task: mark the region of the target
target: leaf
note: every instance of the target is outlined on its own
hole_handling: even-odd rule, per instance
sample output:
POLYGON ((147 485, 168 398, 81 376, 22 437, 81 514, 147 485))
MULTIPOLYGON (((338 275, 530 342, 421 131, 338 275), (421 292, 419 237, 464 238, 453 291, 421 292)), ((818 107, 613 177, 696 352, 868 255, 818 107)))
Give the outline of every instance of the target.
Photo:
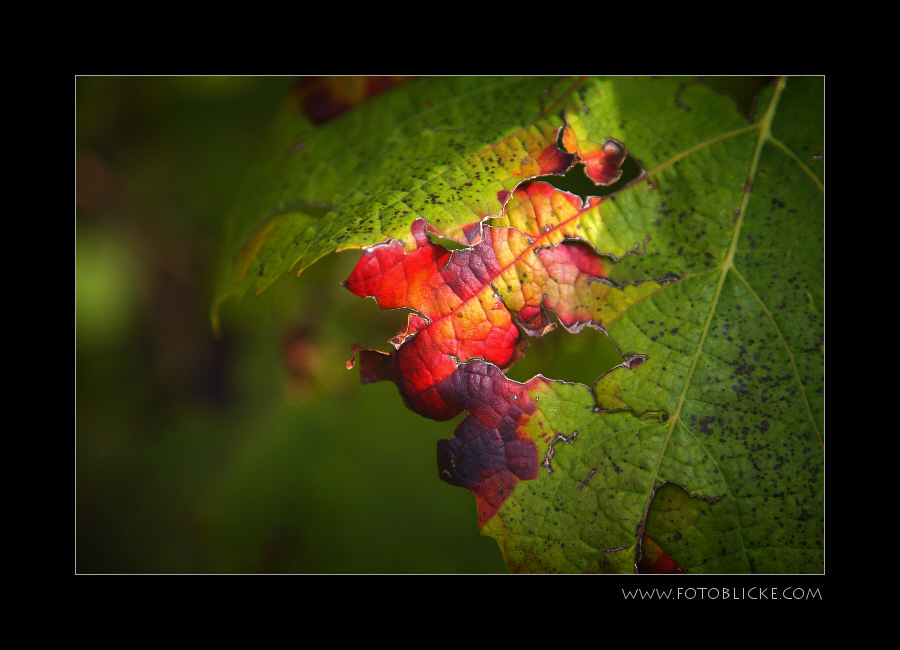
POLYGON ((685 572, 656 542, 649 534, 645 532, 642 539, 642 556, 637 565, 639 573, 654 574, 679 574, 685 572))
MULTIPOLYGON (((619 193, 603 214, 611 229, 620 222, 652 235, 646 255, 626 258, 612 269, 609 279, 633 278, 639 272, 670 270, 681 277, 631 310, 607 329, 621 350, 644 353, 648 360, 632 372, 613 371, 598 379, 591 392, 568 390, 557 405, 594 404, 616 415, 584 415, 555 428, 563 434, 579 429, 578 441, 554 455, 555 474, 520 486, 483 531, 499 538, 512 570, 629 570, 657 488, 668 480, 716 502, 708 512, 715 525, 692 533, 690 562, 672 555, 688 572, 818 572, 822 571, 823 470, 822 335, 822 229, 821 140, 810 139, 790 150, 780 139, 779 106, 809 109, 815 125, 821 97, 821 79, 798 79, 780 84, 761 98, 762 115, 752 127, 740 127, 705 89, 646 80, 635 84, 598 83, 599 95, 615 97, 622 117, 588 93, 585 98, 598 123, 592 128, 624 142, 648 171, 646 180, 619 193), (656 108, 677 97, 692 110, 672 110, 665 121, 652 118, 656 108), (559 516, 528 522, 521 513, 557 510, 559 516), (659 410, 668 416, 663 423, 639 419, 659 410), (621 127, 625 114, 638 128, 621 127), (619 564, 611 555, 626 555, 619 564)), ((799 119, 788 111, 787 122, 799 119)))
POLYGON ((435 394, 435 387, 455 372, 458 364, 472 358, 480 358, 504 369, 516 362, 521 354, 519 327, 536 337, 553 328, 544 309, 554 310, 565 328, 576 333, 586 322, 600 328, 612 322, 621 313, 659 288, 657 282, 618 287, 605 280, 607 272, 599 256, 574 240, 563 241, 563 236, 577 237, 580 228, 598 228, 600 199, 583 206, 576 196, 556 190, 544 183, 531 183, 517 191, 507 207, 508 220, 518 227, 485 227, 475 247, 451 252, 429 241, 424 220, 418 219, 411 229, 418 248, 407 252, 397 240, 368 248, 344 286, 361 297, 374 297, 381 309, 414 308, 419 313, 410 315, 406 327, 391 340, 395 347, 393 378, 411 409, 440 421, 456 416, 460 410, 446 408, 445 401, 435 394))
MULTIPOLYGON (((695 80, 615 78, 574 80, 451 80, 458 94, 426 102, 442 90, 442 81, 418 80, 379 97, 313 132, 322 151, 276 183, 287 183, 292 201, 324 201, 321 187, 330 187, 329 207, 314 232, 291 238, 270 215, 246 233, 218 297, 251 287, 240 270, 275 256, 277 273, 335 248, 367 247, 347 286, 357 294, 374 296, 382 308, 415 308, 389 355, 359 348, 362 381, 393 380, 411 409, 438 420, 468 411, 452 439, 439 443, 440 477, 476 492, 481 533, 496 537, 511 571, 633 572, 642 560, 642 541, 649 538, 685 572, 821 572, 823 564, 823 187, 822 78, 782 79, 758 99, 756 120, 748 124, 729 99, 695 80), (571 333, 587 325, 606 331, 627 360, 589 386, 537 377, 522 385, 501 372, 521 356, 524 338, 551 332, 550 310, 571 333), (577 160, 601 185, 615 182, 625 151, 645 172, 607 198, 580 199, 534 177, 563 173, 577 160), (676 540, 661 539, 653 527, 667 485, 677 485, 692 502, 708 504, 676 540), (451 252, 432 241, 429 232, 470 246, 451 252), (339 121, 353 155, 333 150, 339 121), (319 186, 308 179, 339 168, 343 171, 319 186), (365 149, 368 174, 352 164, 365 149), (562 127, 563 152, 555 144, 562 127), (515 144, 523 153, 506 155, 515 144)), ((261 266, 257 291, 270 280, 261 266)))
POLYGON ((563 122, 557 112, 577 81, 531 78, 448 77, 440 79, 416 79, 366 101, 363 110, 351 110, 317 128, 304 112, 305 90, 290 96, 274 127, 257 172, 246 181, 229 222, 212 310, 213 323, 218 328, 219 308, 230 297, 240 298, 249 288, 259 293, 286 271, 305 268, 327 253, 375 244, 391 237, 411 247, 410 224, 421 217, 445 236, 461 243, 472 243, 464 227, 476 224, 487 216, 498 216, 508 196, 521 181, 541 175, 566 173, 574 159, 555 144, 563 122))
POLYGON ((646 528, 653 531, 653 537, 645 532, 641 548, 642 556, 638 564, 639 573, 658 573, 685 572, 666 551, 673 553, 691 566, 702 565, 707 558, 702 547, 696 548, 691 545, 692 540, 716 534, 717 518, 710 516, 713 505, 725 497, 707 498, 690 495, 687 491, 673 483, 665 483, 656 490, 646 524, 646 528))

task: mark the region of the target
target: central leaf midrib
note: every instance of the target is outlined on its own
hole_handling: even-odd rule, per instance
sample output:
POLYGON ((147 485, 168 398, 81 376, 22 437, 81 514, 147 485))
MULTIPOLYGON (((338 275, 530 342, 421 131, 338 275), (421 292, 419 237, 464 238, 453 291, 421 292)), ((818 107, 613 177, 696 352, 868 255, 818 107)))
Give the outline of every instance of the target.
MULTIPOLYGON (((674 412, 669 420, 670 424, 662 445, 655 469, 652 474, 652 483, 646 499, 642 521, 646 520, 659 475, 659 471, 675 426, 680 419, 680 413, 697 364, 713 319, 727 274, 733 267, 733 261, 744 218, 752 189, 752 180, 755 176, 764 142, 770 137, 770 125, 784 86, 784 80, 780 78, 765 114, 759 122, 747 127, 713 139, 706 142, 710 144, 723 140, 727 137, 744 133, 754 129, 759 129, 757 142, 751 162, 748 177, 749 183, 745 186, 743 199, 738 218, 735 223, 733 235, 727 256, 720 267, 720 277, 713 295, 705 324, 701 329, 701 336, 684 381, 683 388, 674 412)), ((702 148, 706 143, 701 144, 676 156, 659 166, 657 170, 667 167, 688 155, 702 148)), ((749 563, 742 530, 739 511, 735 506, 738 528, 745 559, 749 563)), ((735 497, 731 496, 732 503, 735 497)))

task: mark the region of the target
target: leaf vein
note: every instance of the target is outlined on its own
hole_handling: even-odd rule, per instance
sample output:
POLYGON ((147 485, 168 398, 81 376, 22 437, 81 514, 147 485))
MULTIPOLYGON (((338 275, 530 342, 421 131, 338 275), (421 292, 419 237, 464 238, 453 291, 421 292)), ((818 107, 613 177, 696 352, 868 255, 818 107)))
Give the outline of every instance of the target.
POLYGON ((772 313, 746 280, 736 268, 730 269, 743 284, 760 306, 768 318, 778 337, 787 352, 790 362, 794 372, 795 378, 800 390, 809 420, 816 434, 820 446, 824 451, 824 444, 818 427, 816 424, 806 393, 805 387, 801 379, 794 355, 784 338, 772 313))
POLYGON ((741 541, 742 549, 747 566, 750 567, 750 562, 744 536, 743 528, 741 524, 741 516, 736 499, 728 483, 726 472, 722 471, 714 456, 707 448, 703 442, 691 429, 685 422, 681 422, 687 432, 696 442, 704 452, 713 464, 722 482, 725 486, 727 495, 733 506, 736 519, 738 532, 741 541))

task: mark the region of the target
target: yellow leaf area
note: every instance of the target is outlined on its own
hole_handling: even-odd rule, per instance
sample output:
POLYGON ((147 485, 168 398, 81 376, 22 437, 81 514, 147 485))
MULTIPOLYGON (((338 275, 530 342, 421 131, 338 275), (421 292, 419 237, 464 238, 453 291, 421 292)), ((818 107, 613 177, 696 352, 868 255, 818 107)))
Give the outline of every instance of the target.
MULTIPOLYGON (((492 220, 493 225, 509 228, 492 228, 493 247, 502 270, 492 284, 506 306, 519 315, 520 324, 532 335, 541 335, 550 322, 536 310, 543 307, 555 312, 564 326, 571 331, 578 331, 587 323, 600 327, 607 326, 638 301, 658 290, 660 285, 652 281, 618 287, 604 279, 617 256, 613 254, 605 261, 596 252, 607 252, 603 247, 605 227, 600 209, 604 199, 591 196, 584 205, 579 197, 556 189, 547 183, 536 182, 521 185, 510 199, 503 218, 492 220)), ((623 255, 630 250, 617 245, 614 252, 623 255)))

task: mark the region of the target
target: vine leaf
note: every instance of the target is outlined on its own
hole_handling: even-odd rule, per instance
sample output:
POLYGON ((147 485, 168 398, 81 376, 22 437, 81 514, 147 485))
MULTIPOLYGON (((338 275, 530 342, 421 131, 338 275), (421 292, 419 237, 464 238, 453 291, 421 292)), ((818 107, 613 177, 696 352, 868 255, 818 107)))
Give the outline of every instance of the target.
POLYGON ((500 372, 521 358, 523 347, 519 327, 535 337, 553 329, 546 310, 554 311, 565 328, 577 333, 586 323, 602 329, 635 304, 661 287, 654 281, 619 288, 605 280, 607 266, 596 252, 576 238, 584 223, 599 222, 599 199, 583 204, 579 198, 536 181, 519 188, 507 207, 507 218, 518 227, 485 226, 476 246, 451 252, 429 240, 424 221, 416 220, 411 229, 418 248, 408 251, 396 240, 368 248, 344 285, 358 296, 375 298, 381 309, 414 308, 417 312, 391 341, 396 350, 387 355, 355 347, 349 369, 359 353, 362 382, 389 380, 397 384, 404 402, 418 414, 444 421, 468 410, 453 439, 439 443, 439 475, 444 481, 469 488, 478 496, 479 523, 488 521, 518 481, 537 478, 539 462, 535 443, 518 430, 536 410, 530 396, 548 381, 540 376, 525 385, 509 380, 500 372))
POLYGON ((626 149, 623 144, 612 138, 606 138, 602 144, 590 140, 589 126, 582 117, 583 109, 568 110, 566 114, 568 124, 563 132, 563 143, 566 150, 577 154, 579 158, 585 165, 585 174, 598 185, 607 186, 616 182, 622 175, 621 166, 626 156, 626 149))
POLYGON ((544 309, 554 311, 567 329, 578 332, 587 322, 598 328, 608 325, 635 303, 660 288, 656 282, 618 287, 606 280, 607 270, 600 256, 576 239, 562 240, 566 233, 574 237, 585 221, 599 221, 599 199, 582 206, 579 198, 541 183, 532 183, 518 190, 506 213, 518 227, 484 227, 475 247, 451 252, 429 240, 423 219, 412 224, 412 236, 418 247, 408 252, 397 240, 367 248, 345 285, 355 295, 375 298, 381 309, 414 308, 418 313, 410 315, 404 329, 391 340, 397 349, 393 354, 394 378, 406 403, 418 413, 441 421, 456 416, 460 409, 449 408, 435 387, 455 372, 458 364, 477 357, 504 369, 516 362, 522 354, 519 327, 536 337, 550 330, 552 324, 544 309))
POLYGON ((824 148, 822 78, 780 79, 759 97, 754 121, 748 123, 731 100, 696 80, 632 78, 568 80, 414 80, 304 135, 301 159, 279 158, 263 183, 267 213, 258 208, 233 241, 237 256, 221 276, 219 298, 268 282, 270 256, 281 256, 272 273, 308 263, 329 250, 363 247, 360 263, 345 284, 358 295, 375 297, 382 309, 415 309, 385 354, 355 346, 362 382, 393 380, 410 408, 439 421, 467 411, 453 438, 439 442, 439 476, 475 492, 481 533, 496 538, 511 572, 634 572, 654 541, 685 572, 821 572, 823 567, 824 418, 823 335, 824 148), (524 354, 526 336, 554 336, 551 312, 570 333, 590 325, 606 332, 627 360, 588 386, 538 376, 525 383, 512 382, 502 372, 524 354), (576 197, 555 188, 546 175, 563 173, 579 162, 596 184, 612 183, 627 154, 644 172, 609 197, 576 197), (673 509, 695 518, 667 537, 659 521, 668 485, 677 485, 689 500, 673 509), (311 232, 302 229, 311 221, 280 219, 291 210, 308 213, 319 204, 328 206, 311 232), (448 252, 432 238, 451 238, 466 247, 448 252), (245 279, 259 262, 258 285, 245 279), (335 144, 336 124, 348 135, 335 144))
POLYGON ((506 200, 519 183, 532 177, 566 173, 575 157, 559 148, 556 141, 564 122, 559 114, 579 80, 539 78, 448 77, 439 79, 413 79, 369 99, 354 110, 347 111, 319 126, 307 115, 311 89, 303 84, 285 102, 253 173, 245 180, 228 223, 212 308, 213 327, 219 329, 220 307, 230 298, 238 299, 250 289, 258 294, 284 273, 302 270, 329 252, 360 248, 393 238, 415 248, 410 232, 411 223, 421 217, 445 237, 468 244, 479 231, 475 225, 487 217, 499 215, 506 200))
POLYGON ((658 543, 648 533, 644 533, 642 540, 642 556, 638 563, 638 572, 649 574, 676 574, 685 573, 684 571, 658 543))

